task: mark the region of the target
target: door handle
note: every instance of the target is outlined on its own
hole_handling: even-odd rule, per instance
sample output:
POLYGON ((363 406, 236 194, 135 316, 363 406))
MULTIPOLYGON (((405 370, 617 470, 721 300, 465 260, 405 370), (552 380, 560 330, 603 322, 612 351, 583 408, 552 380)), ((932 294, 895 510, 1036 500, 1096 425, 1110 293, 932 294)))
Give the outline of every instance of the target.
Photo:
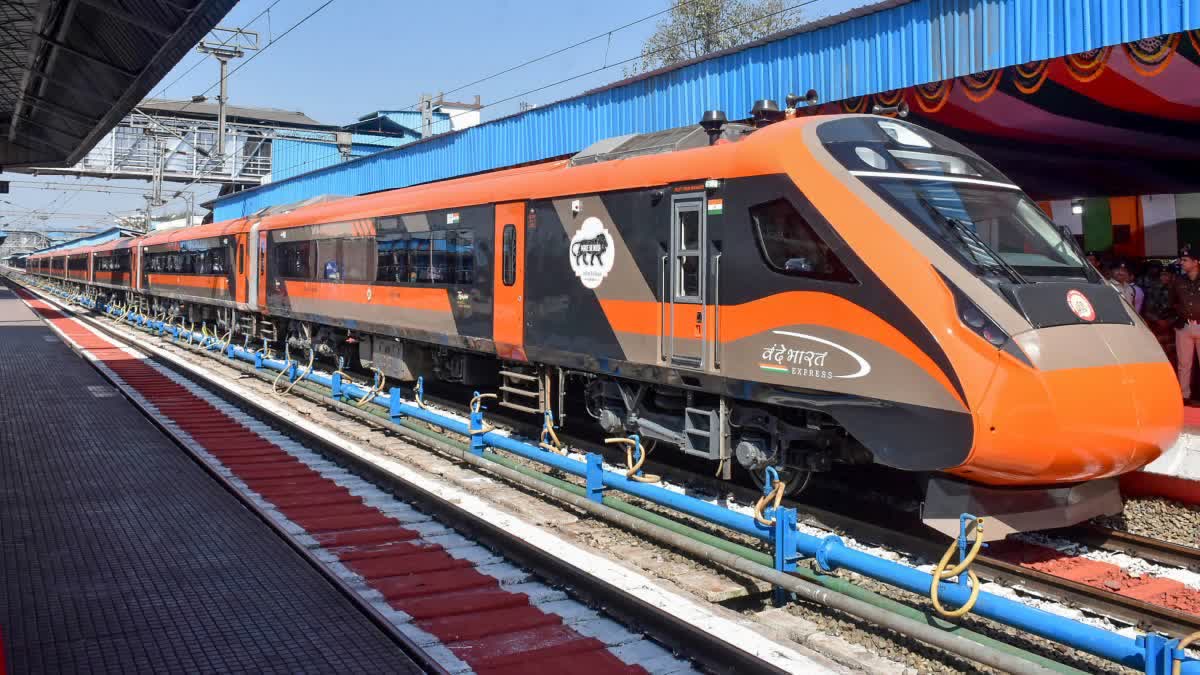
POLYGON ((698 324, 703 322, 703 312, 701 311, 697 311, 696 316, 696 321, 698 324))

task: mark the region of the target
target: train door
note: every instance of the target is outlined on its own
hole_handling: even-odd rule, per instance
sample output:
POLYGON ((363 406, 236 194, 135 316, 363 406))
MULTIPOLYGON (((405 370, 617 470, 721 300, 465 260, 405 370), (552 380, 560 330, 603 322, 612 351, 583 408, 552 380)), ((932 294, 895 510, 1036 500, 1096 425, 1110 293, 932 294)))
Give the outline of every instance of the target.
POLYGON ((668 362, 673 366, 701 369, 706 366, 707 341, 706 272, 707 266, 705 220, 705 197, 703 193, 675 195, 672 202, 671 227, 671 255, 666 268, 668 274, 666 306, 667 319, 664 323, 668 333, 666 337, 668 362))
POLYGON ((499 358, 526 361, 524 347, 525 203, 520 202, 495 205, 494 270, 493 338, 499 358))
POLYGON ((240 245, 244 248, 248 248, 247 253, 248 272, 244 281, 247 288, 247 303, 251 311, 259 311, 259 303, 260 289, 264 287, 260 283, 261 278, 265 284, 265 270, 263 265, 265 257, 265 243, 260 243, 260 221, 253 225, 246 240, 240 245))

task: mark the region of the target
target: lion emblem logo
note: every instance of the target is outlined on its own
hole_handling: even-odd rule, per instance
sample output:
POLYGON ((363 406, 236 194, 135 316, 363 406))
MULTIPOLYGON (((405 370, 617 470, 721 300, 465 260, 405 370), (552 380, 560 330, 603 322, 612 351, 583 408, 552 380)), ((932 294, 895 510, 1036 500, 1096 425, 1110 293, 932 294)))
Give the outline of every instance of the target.
POLYGON ((596 216, 585 219, 580 228, 571 239, 569 250, 570 266, 583 285, 590 289, 595 289, 600 285, 612 269, 615 259, 613 237, 596 216))

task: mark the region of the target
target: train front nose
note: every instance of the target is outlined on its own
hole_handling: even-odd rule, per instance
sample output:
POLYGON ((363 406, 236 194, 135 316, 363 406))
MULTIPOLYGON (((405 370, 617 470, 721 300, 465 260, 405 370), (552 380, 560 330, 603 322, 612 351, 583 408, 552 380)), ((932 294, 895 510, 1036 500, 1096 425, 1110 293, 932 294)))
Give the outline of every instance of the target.
POLYGON ((1141 323, 1134 325, 1071 325, 1033 330, 1013 337, 1033 364, 1032 369, 1003 358, 979 412, 976 450, 959 475, 993 485, 1069 483, 1119 475, 1140 468, 1154 459, 1176 440, 1182 424, 1182 402, 1174 372, 1154 337, 1141 323))

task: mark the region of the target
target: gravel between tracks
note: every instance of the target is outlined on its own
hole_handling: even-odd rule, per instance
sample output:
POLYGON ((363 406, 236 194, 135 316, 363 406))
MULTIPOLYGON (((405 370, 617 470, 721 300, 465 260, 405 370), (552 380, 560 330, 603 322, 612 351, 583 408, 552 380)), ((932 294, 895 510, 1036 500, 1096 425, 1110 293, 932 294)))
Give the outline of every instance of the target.
POLYGON ((1126 500, 1123 512, 1118 515, 1098 518, 1093 521, 1098 525, 1188 546, 1200 547, 1200 507, 1191 506, 1161 498, 1135 498, 1126 500))

